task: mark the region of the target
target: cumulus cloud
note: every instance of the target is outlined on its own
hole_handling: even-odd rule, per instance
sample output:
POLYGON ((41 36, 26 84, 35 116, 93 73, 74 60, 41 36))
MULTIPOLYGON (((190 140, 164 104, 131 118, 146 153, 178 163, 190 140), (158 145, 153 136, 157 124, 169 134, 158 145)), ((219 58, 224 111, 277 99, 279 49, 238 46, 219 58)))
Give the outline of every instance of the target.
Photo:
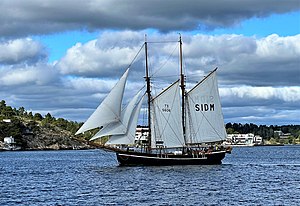
POLYGON ((137 49, 131 49, 127 47, 113 47, 108 49, 104 48, 104 49, 99 48, 96 44, 96 40, 94 40, 84 44, 79 43, 74 46, 68 50, 66 55, 57 63, 57 66, 63 74, 72 74, 85 75, 92 76, 98 74, 102 74, 102 77, 115 74, 115 71, 119 70, 129 65, 134 56, 137 49))
POLYGON ((281 37, 276 34, 275 34, 268 36, 258 41, 257 55, 262 58, 269 60, 275 59, 278 61, 280 61, 288 59, 297 59, 299 58, 300 50, 300 34, 295 36, 281 37))
MULTIPOLYGON (((201 35, 184 35, 184 65, 188 80, 195 81, 199 81, 204 74, 216 67, 219 67, 220 80, 225 84, 239 84, 261 86, 295 86, 299 85, 300 79, 300 62, 299 58, 300 54, 300 35, 281 37, 275 34, 262 38, 252 37, 248 37, 241 35, 221 35, 217 36, 201 35)), ((84 44, 79 43, 68 50, 66 54, 55 66, 64 74, 93 77, 106 77, 120 75, 131 62, 143 43, 143 36, 142 32, 108 32, 96 39, 84 44), (138 40, 134 41, 132 36, 137 37, 138 40)), ((166 39, 175 41, 175 43, 163 44, 149 44, 149 63, 153 76, 163 76, 170 81, 166 76, 171 74, 175 76, 179 74, 178 59, 178 53, 179 49, 177 44, 178 34, 171 33, 167 35, 155 34, 149 38, 150 42, 162 41, 166 39)), ((144 73, 144 57, 139 56, 134 69, 136 76, 142 76, 144 73)), ((141 55, 145 55, 142 50, 141 55)))
POLYGON ((240 1, 224 0, 221 2, 217 0, 206 1, 190 0, 186 1, 176 0, 154 0, 150 1, 130 0, 116 1, 118 0, 65 0, 62 8, 61 1, 47 0, 29 0, 25 1, 13 0, 2 0, 0 10, 0 34, 2 37, 17 36, 26 36, 30 34, 46 34, 61 31, 80 29, 124 29, 141 30, 149 28, 153 28, 161 31, 188 30, 203 28, 208 29, 238 25, 241 21, 255 17, 266 17, 272 14, 280 14, 299 10, 299 2, 296 0, 287 0, 283 1, 271 0, 262 0, 240 1))
MULTIPOLYGON (((93 40, 84 44, 79 43, 68 50, 66 54, 61 60, 57 62, 56 67, 59 70, 64 74, 70 74, 80 76, 97 77, 107 77, 119 75, 123 73, 125 69, 129 66, 136 72, 135 76, 140 76, 144 75, 145 64, 144 66, 145 54, 143 46, 144 42, 144 34, 140 32, 123 31, 125 32, 104 32, 97 40, 93 40), (132 60, 136 57, 135 61, 132 60)), ((175 55, 178 60, 178 45, 176 43, 178 39, 178 34, 164 35, 157 35, 157 34, 150 38, 152 42, 162 41, 168 38, 173 40, 173 45, 170 51, 170 44, 163 45, 151 44, 148 50, 149 56, 149 62, 154 69, 156 75, 164 75, 165 71, 163 70, 159 72, 159 68, 163 66, 172 70, 178 70, 178 64, 174 65, 170 60, 168 63, 167 59, 174 58, 175 55), (169 56, 173 53, 173 57, 169 56)))
POLYGON ((299 107, 300 103, 300 86, 288 87, 259 87, 247 86, 243 86, 227 87, 220 88, 220 94, 222 102, 224 115, 227 122, 253 123, 260 124, 299 124, 299 119, 300 111, 299 107))
POLYGON ((104 96, 106 96, 117 82, 117 79, 98 79, 94 78, 74 77, 69 77, 65 79, 64 84, 66 87, 71 89, 75 91, 79 94, 86 96, 91 96, 95 97, 99 99, 103 99, 104 96))
POLYGON ((47 56, 46 50, 42 44, 33 40, 29 38, 24 38, 26 39, 19 39, 4 41, 0 42, 0 64, 16 64, 24 62, 30 63, 34 63, 46 58, 47 56))
POLYGON ((43 85, 48 83, 53 82, 59 78, 57 75, 59 73, 53 69, 49 65, 45 64, 39 64, 34 66, 20 65, 17 67, 4 67, 0 68, 0 85, 3 86, 14 86, 18 85, 18 86, 31 84, 38 85, 43 85))
POLYGON ((224 88, 220 89, 220 95, 225 97, 226 98, 232 98, 251 99, 256 100, 254 99, 271 100, 279 100, 287 102, 298 102, 300 105, 300 86, 288 87, 278 87, 280 88, 272 87, 260 87, 244 86, 240 86, 238 87, 224 88))
POLYGON ((300 79, 300 35, 281 37, 275 34, 263 38, 251 37, 247 37, 240 35, 221 35, 217 36, 203 35, 195 35, 188 38, 184 45, 185 64, 191 74, 195 69, 204 70, 214 67, 220 67, 219 72, 221 76, 221 81, 225 84, 242 84, 260 86, 295 86, 299 85, 300 79))

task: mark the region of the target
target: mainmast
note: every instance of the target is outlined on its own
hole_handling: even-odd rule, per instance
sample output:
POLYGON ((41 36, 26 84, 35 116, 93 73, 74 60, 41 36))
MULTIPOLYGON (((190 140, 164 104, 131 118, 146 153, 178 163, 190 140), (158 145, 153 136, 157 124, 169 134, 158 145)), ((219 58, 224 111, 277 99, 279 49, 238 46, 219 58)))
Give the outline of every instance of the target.
POLYGON ((183 134, 185 143, 186 145, 186 135, 185 118, 185 81, 184 77, 183 68, 182 47, 182 43, 181 34, 179 39, 180 49, 180 81, 180 85, 182 93, 182 122, 183 134))
POLYGON ((145 59, 146 75, 145 79, 146 83, 146 91, 148 98, 148 102, 147 100, 148 106, 148 138, 148 151, 152 150, 151 149, 151 109, 150 111, 151 103, 151 96, 150 79, 149 75, 148 60, 147 44, 146 35, 145 38, 145 59))

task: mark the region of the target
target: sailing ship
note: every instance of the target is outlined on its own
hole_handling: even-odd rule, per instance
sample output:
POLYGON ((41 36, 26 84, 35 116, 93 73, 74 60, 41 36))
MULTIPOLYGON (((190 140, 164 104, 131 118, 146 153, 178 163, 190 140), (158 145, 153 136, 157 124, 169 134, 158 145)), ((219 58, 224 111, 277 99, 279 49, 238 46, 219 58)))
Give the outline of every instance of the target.
POLYGON ((220 144, 225 140, 227 135, 225 130, 218 88, 216 73, 217 69, 215 69, 188 91, 186 89, 182 63, 182 42, 181 35, 179 39, 180 57, 180 77, 172 84, 155 96, 152 96, 151 89, 151 79, 148 66, 147 50, 148 42, 144 42, 143 46, 145 49, 145 74, 146 90, 143 95, 140 90, 123 109, 122 102, 126 83, 130 68, 128 68, 107 96, 87 120, 76 133, 76 135, 83 133, 92 129, 99 128, 99 131, 89 140, 92 141, 100 138, 109 137, 102 149, 115 152, 120 165, 201 165, 221 164, 226 153, 230 153, 231 148, 226 148, 220 144), (136 130, 140 111, 142 107, 144 99, 147 99, 147 116, 146 137, 144 134, 143 139, 136 139, 136 130))

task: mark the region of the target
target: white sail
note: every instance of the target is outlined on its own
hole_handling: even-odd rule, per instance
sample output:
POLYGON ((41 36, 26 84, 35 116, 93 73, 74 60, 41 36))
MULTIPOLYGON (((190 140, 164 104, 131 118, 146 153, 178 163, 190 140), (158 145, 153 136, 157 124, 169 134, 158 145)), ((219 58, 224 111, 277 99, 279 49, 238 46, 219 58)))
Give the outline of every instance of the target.
POLYGON ((214 142, 224 140, 226 137, 226 131, 224 125, 223 115, 222 113, 220 99, 218 91, 218 87, 216 73, 216 69, 208 76, 187 93, 186 97, 187 97, 186 133, 187 143, 191 143, 214 142))
POLYGON ((95 128, 103 126, 110 123, 115 122, 119 120, 121 115, 121 104, 123 96, 125 86, 129 70, 129 67, 126 71, 115 86, 94 112, 86 121, 82 126, 75 134, 76 135, 95 128))
POLYGON ((132 99, 127 106, 127 107, 122 110, 121 114, 121 118, 116 122, 111 123, 107 125, 103 128, 90 139, 90 141, 100 138, 104 136, 113 135, 118 135, 127 133, 129 121, 134 109, 136 106, 138 99, 140 95, 141 91, 140 90, 132 99))
POLYGON ((126 134, 118 135, 112 135, 106 143, 106 145, 119 144, 133 144, 135 139, 136 129, 137 124, 139 115, 141 108, 143 102, 144 96, 143 96, 138 104, 137 104, 132 112, 128 125, 128 128, 126 134))
POLYGON ((152 116, 151 133, 152 134, 151 141, 151 146, 154 148, 158 146, 173 147, 180 147, 184 145, 183 131, 182 129, 181 116, 180 101, 179 80, 163 91, 152 100, 153 108, 152 116))

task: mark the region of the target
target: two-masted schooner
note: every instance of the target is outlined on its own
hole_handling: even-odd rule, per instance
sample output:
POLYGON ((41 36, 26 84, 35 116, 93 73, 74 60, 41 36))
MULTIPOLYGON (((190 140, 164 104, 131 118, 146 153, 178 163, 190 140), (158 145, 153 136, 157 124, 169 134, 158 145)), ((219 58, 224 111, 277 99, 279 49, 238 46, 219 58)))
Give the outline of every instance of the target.
POLYGON ((225 139, 227 135, 225 130, 218 88, 216 73, 217 68, 211 72, 191 89, 188 92, 185 87, 185 77, 182 66, 182 41, 179 37, 180 75, 179 79, 154 97, 151 93, 151 78, 149 72, 147 55, 147 40, 143 45, 145 49, 146 90, 144 94, 138 93, 132 98, 125 108, 122 108, 122 102, 125 87, 130 68, 128 68, 120 79, 103 101, 76 133, 76 135, 99 127, 99 131, 91 138, 91 141, 97 139, 105 137, 109 137, 103 148, 115 152, 120 165, 189 165, 220 164, 226 153, 230 153, 230 148, 226 148, 220 145, 225 139), (136 138, 136 129, 140 112, 144 99, 147 99, 147 114, 148 124, 145 129, 147 131, 143 137, 143 140, 136 138))

